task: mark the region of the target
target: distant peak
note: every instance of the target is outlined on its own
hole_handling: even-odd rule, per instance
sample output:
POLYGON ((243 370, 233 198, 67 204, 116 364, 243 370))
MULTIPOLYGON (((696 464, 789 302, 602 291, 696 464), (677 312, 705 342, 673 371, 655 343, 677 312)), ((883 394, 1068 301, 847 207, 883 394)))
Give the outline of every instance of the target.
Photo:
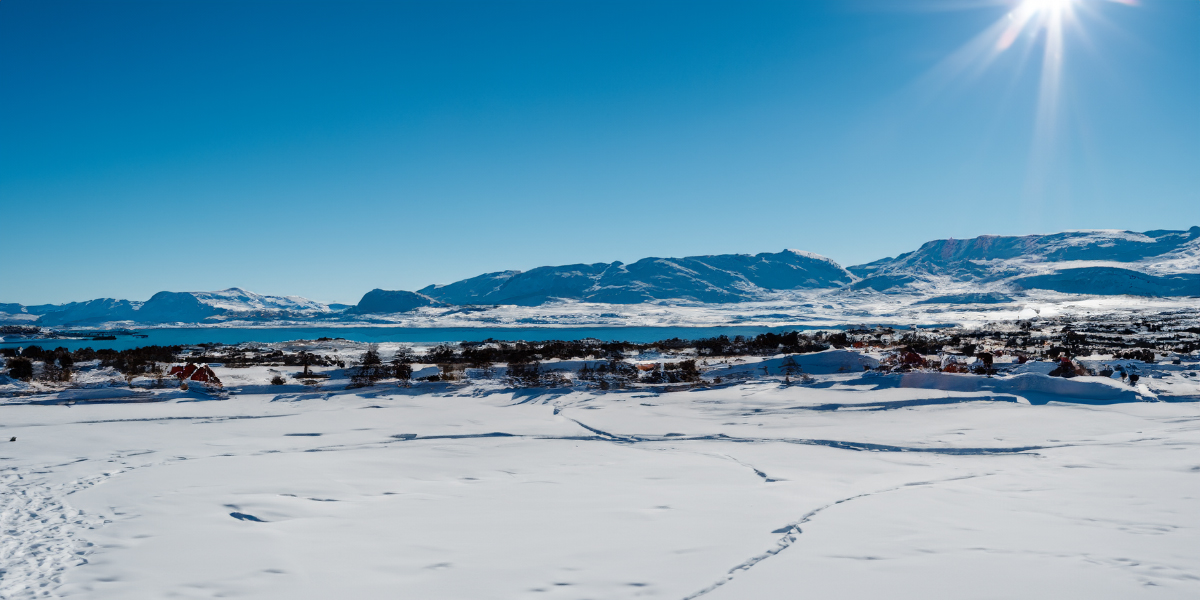
POLYGON ((784 252, 807 258, 837 264, 833 260, 825 256, 807 251, 795 249, 785 249, 784 252))

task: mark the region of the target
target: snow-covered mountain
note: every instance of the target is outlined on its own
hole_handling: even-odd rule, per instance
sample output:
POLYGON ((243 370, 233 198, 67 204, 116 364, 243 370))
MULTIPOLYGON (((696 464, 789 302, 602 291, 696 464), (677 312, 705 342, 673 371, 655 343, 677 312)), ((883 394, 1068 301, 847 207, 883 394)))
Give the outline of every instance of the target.
POLYGON ((620 262, 538 267, 525 272, 513 270, 489 273, 445 285, 430 285, 415 292, 373 289, 355 306, 344 309, 294 296, 265 296, 237 288, 211 292, 161 292, 144 302, 106 298, 60 305, 0 304, 0 323, 76 327, 119 321, 142 324, 356 320, 375 320, 384 315, 471 305, 478 307, 493 305, 532 307, 560 301, 624 305, 654 302, 693 304, 725 304, 760 301, 803 302, 817 294, 823 303, 858 302, 878 294, 909 297, 916 304, 976 305, 1008 303, 1034 290, 1087 295, 1200 296, 1200 226, 1186 230, 1137 232, 1104 230, 1021 236, 983 236, 965 240, 947 239, 931 241, 912 252, 845 269, 824 256, 793 250, 753 255, 717 255, 676 258, 646 258, 627 265, 620 262))
POLYGON ((366 294, 356 306, 347 309, 347 313, 364 315, 409 312, 418 308, 430 306, 444 306, 444 303, 419 293, 406 291, 391 291, 375 289, 366 294))
POLYGON ((226 311, 246 311, 279 310, 306 311, 326 312, 330 310, 327 305, 298 296, 272 296, 262 295, 236 287, 214 292, 187 292, 202 303, 226 311))
POLYGON ((131 320, 138 310, 145 303, 107 298, 79 302, 72 302, 52 308, 44 306, 38 307, 44 310, 35 322, 40 325, 54 326, 75 323, 81 324, 114 321, 131 320))
POLYGON ((916 251, 849 268, 859 279, 849 289, 907 293, 914 292, 936 293, 1009 292, 1036 289, 1078 294, 1109 295, 1177 296, 1200 295, 1200 226, 1183 231, 1156 230, 1142 233, 1112 230, 1074 231, 1045 235, 1013 236, 985 236, 964 240, 947 239, 928 242, 916 251))
POLYGON ((139 323, 197 323, 216 318, 310 317, 333 312, 326 305, 300 297, 266 296, 236 288, 212 292, 159 292, 144 302, 106 298, 56 305, 23 306, 18 304, 0 304, 0 321, 33 323, 44 326, 86 326, 109 322, 129 321, 139 323))
POLYGON ((770 291, 842 287, 852 282, 854 277, 834 261, 819 255, 795 250, 753 255, 718 255, 677 258, 646 258, 627 265, 621 262, 539 267, 526 272, 510 271, 491 273, 443 286, 429 286, 420 290, 421 294, 448 304, 506 304, 533 306, 557 299, 619 304, 632 304, 658 300, 678 300, 709 303, 739 302, 757 298, 770 291))

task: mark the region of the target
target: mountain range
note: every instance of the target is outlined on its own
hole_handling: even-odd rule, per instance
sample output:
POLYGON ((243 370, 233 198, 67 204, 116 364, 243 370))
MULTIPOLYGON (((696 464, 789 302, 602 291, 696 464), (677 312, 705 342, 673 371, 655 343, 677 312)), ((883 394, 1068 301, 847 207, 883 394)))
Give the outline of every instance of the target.
POLYGON ((570 301, 617 304, 660 302, 723 304, 770 299, 803 292, 859 294, 914 295, 920 303, 971 304, 1009 302, 1014 296, 1033 289, 1073 294, 1155 296, 1200 296, 1200 226, 1186 230, 1159 230, 1143 232, 1104 230, 1021 236, 982 236, 964 240, 948 239, 929 241, 913 252, 845 268, 827 257, 796 250, 750 255, 716 255, 675 258, 647 258, 628 264, 618 262, 539 267, 528 271, 505 271, 489 273, 445 285, 431 285, 416 291, 372 289, 354 306, 328 305, 294 296, 266 296, 236 288, 213 292, 160 292, 144 302, 106 298, 58 305, 0 304, 0 322, 73 327, 110 322, 161 323, 214 323, 229 320, 339 320, 406 312, 428 307, 495 305, 538 306, 549 302, 570 301))
POLYGON ((1016 236, 985 236, 964 240, 945 239, 928 242, 916 251, 848 268, 858 279, 850 288, 892 292, 979 288, 971 291, 1017 291, 1039 289, 1073 294, 1163 296, 1183 296, 1200 295, 1200 226, 1185 230, 1158 230, 1139 233, 1124 231, 1078 231, 1044 235, 1016 236))
POLYGON ((105 298, 59 305, 40 305, 0 304, 0 322, 17 322, 32 323, 43 326, 83 326, 106 322, 125 321, 150 324, 167 323, 199 323, 217 316, 233 314, 250 318, 260 315, 266 318, 277 318, 289 316, 314 316, 336 312, 331 306, 296 296, 266 296, 236 288, 213 292, 159 292, 145 302, 105 298))

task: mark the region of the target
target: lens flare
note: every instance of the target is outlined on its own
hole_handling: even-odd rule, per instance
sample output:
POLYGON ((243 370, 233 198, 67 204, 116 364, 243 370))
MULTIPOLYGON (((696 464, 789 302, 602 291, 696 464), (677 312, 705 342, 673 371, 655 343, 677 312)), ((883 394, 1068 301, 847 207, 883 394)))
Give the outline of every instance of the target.
POLYGON ((1025 53, 1041 45, 1041 66, 1034 129, 1030 179, 1032 195, 1040 195, 1041 182, 1052 168, 1063 72, 1066 31, 1072 27, 1079 27, 1079 15, 1105 2, 1136 6, 1139 0, 1017 0, 1004 16, 950 56, 936 69, 940 72, 978 77, 996 60, 1019 43, 1023 49, 1020 60, 1023 64, 1025 53))
POLYGON ((1023 3, 1028 5, 1031 10, 1048 12, 1068 10, 1075 0, 1027 0, 1023 3))
POLYGON ((1025 0, 1006 16, 1007 25, 1003 30, 996 42, 995 49, 1001 52, 1008 49, 1023 34, 1030 30, 1035 31, 1044 30, 1050 32, 1061 32, 1064 21, 1072 17, 1071 13, 1076 0, 1025 0))

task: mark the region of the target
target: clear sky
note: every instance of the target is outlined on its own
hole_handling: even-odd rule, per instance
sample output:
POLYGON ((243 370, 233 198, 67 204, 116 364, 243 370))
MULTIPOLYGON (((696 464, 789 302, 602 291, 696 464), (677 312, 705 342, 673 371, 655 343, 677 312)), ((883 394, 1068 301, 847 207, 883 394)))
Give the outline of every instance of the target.
POLYGON ((1193 0, 1035 0, 1033 9, 1017 1, 801 0, 789 2, 508 1, 348 2, 222 1, 78 2, 4 0, 0 13, 0 302, 43 303, 110 297, 144 300, 157 291, 212 290, 235 286, 265 293, 353 303, 370 288, 411 289, 498 270, 667 256, 804 249, 850 265, 904 252, 934 238, 1040 233, 1079 228, 1170 229, 1200 225, 1200 2, 1193 0))

